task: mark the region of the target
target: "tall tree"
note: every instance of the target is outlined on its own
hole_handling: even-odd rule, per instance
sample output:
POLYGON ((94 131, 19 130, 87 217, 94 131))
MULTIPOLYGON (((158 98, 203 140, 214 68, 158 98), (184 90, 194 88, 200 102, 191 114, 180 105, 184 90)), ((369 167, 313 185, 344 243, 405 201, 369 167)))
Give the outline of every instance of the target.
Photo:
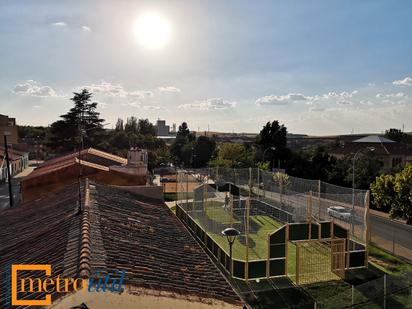
POLYGON ((190 131, 186 122, 182 122, 181 126, 180 124, 179 126, 177 134, 177 136, 188 137, 190 133, 190 131))
POLYGON ((397 142, 403 142, 406 136, 406 134, 400 130, 395 128, 390 128, 390 129, 385 131, 385 135, 387 138, 397 142))
POLYGON ((92 94, 87 89, 83 89, 80 93, 74 92, 74 96, 70 100, 74 102, 74 107, 69 110, 66 114, 60 116, 62 119, 55 122, 51 125, 50 131, 51 135, 49 144, 52 148, 60 150, 69 150, 79 146, 79 136, 82 135, 84 144, 85 147, 98 145, 101 141, 101 135, 103 128, 102 124, 105 120, 100 118, 100 114, 97 111, 97 102, 91 102, 92 94))
POLYGON ((412 164, 407 164, 402 171, 394 175, 383 175, 377 178, 371 186, 371 190, 374 204, 379 208, 386 210, 390 209, 390 218, 402 218, 406 220, 407 224, 412 224, 412 164))
POLYGON ((179 127, 175 140, 171 147, 170 151, 175 160, 176 164, 184 164, 189 167, 191 159, 190 158, 192 154, 194 146, 193 143, 195 139, 195 135, 191 133, 186 122, 183 122, 179 127))
POLYGON ((243 145, 234 143, 224 143, 219 146, 217 158, 209 162, 209 166, 213 167, 218 166, 236 168, 249 167, 253 166, 252 152, 243 145))
POLYGON ((116 123, 115 130, 118 131, 122 131, 124 130, 124 126, 123 119, 119 118, 118 118, 116 123))
POLYGON ((149 136, 148 135, 152 136, 156 136, 156 129, 154 125, 147 119, 139 119, 138 121, 137 128, 137 132, 139 133, 137 134, 149 136))
POLYGON ((128 133, 132 133, 137 134, 138 132, 138 121, 136 117, 132 116, 127 118, 126 123, 124 127, 124 130, 128 133))
POLYGON ((273 163, 274 160, 280 161, 281 160, 283 161, 288 158, 290 153, 286 146, 287 144, 287 129, 284 125, 280 125, 278 121, 274 120, 273 122, 267 122, 260 132, 256 139, 255 145, 260 150, 256 154, 258 158, 255 159, 258 161, 270 161, 275 166, 280 163, 273 163))
POLYGON ((214 153, 216 146, 216 142, 212 139, 209 138, 205 136, 199 136, 194 145, 193 154, 193 167, 203 167, 207 166, 208 161, 209 161, 214 153))

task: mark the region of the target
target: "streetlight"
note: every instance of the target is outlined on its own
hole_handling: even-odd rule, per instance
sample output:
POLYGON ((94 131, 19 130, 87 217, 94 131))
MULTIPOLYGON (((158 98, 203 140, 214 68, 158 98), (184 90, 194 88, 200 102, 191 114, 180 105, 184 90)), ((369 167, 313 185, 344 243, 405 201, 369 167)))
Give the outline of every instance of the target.
POLYGON ((371 152, 375 151, 375 148, 373 147, 365 147, 360 149, 354 154, 353 158, 352 175, 352 213, 351 217, 352 225, 352 235, 354 235, 354 224, 355 206, 355 164, 358 154, 359 154, 365 149, 369 150, 371 152))
POLYGON ((222 234, 222 235, 226 236, 229 246, 229 254, 230 258, 229 269, 230 274, 232 277, 232 247, 236 237, 240 235, 240 231, 237 230, 237 229, 230 227, 225 229, 221 232, 222 234))

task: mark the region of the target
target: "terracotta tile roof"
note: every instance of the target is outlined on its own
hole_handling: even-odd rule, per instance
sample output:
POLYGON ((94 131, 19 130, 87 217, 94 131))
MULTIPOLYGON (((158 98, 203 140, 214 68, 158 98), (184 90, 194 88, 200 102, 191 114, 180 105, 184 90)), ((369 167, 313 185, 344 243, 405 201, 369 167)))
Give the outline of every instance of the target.
MULTIPOLYGON (((81 150, 80 156, 83 165, 91 167, 98 169, 107 171, 109 166, 118 165, 127 163, 127 159, 122 158, 108 153, 91 148, 81 150)), ((74 151, 73 153, 57 157, 46 161, 37 168, 31 173, 23 179, 23 181, 31 179, 50 173, 58 171, 69 166, 77 164, 78 162, 79 153, 74 151)))
MULTIPOLYGON (((77 208, 76 204, 78 192, 78 186, 73 184, 56 193, 44 197, 28 204, 23 204, 19 207, 4 210, 0 212, 0 267, 1 271, 0 282, 0 304, 5 304, 6 294, 6 278, 3 274, 6 267, 11 264, 52 264, 52 271, 54 275, 76 276, 78 269, 78 255, 80 243, 79 235, 81 219, 81 215, 77 215, 77 208)), ((40 294, 36 296, 43 299, 44 295, 40 294)))
POLYGON ((94 184, 91 187, 91 234, 92 244, 102 242, 98 248, 92 248, 92 272, 98 269, 122 269, 126 270, 125 282, 130 285, 144 288, 174 292, 184 295, 216 299, 231 303, 239 303, 240 299, 214 264, 177 218, 170 211, 163 202, 144 202, 136 199, 136 197, 118 189, 102 185, 94 184), (100 232, 95 230, 100 226, 100 232), (98 252, 97 258, 94 249, 98 252))
MULTIPOLYGON (((59 191, 19 207, 0 211, 0 269, 5 269, 6 265, 19 263, 36 264, 52 264, 52 274, 70 277, 87 276, 98 271, 126 270, 125 285, 133 287, 174 293, 192 299, 210 298, 233 304, 242 304, 240 299, 214 264, 177 218, 170 211, 164 203, 150 200, 143 201, 134 196, 119 189, 103 185, 90 184, 90 202, 86 202, 82 214, 77 214, 78 185, 74 183, 59 191)), ((0 277, 0 303, 4 304, 6 296, 5 275, 0 277)), ((39 293, 38 298, 45 297, 39 293)))

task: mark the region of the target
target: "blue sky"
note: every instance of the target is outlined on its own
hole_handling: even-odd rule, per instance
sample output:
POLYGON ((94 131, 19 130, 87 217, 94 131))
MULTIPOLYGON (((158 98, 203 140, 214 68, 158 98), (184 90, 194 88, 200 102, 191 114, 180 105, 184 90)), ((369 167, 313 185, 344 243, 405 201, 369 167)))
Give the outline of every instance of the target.
POLYGON ((188 122, 191 129, 205 130, 209 124, 212 131, 258 132, 265 122, 276 119, 285 124, 290 132, 313 134, 336 134, 368 132, 380 132, 390 127, 400 128, 404 123, 406 130, 412 131, 412 1, 331 1, 172 1, 0 1, 0 113, 16 117, 19 124, 48 125, 71 107, 70 97, 72 92, 86 87, 93 91, 103 118, 113 125, 118 117, 134 116, 148 118, 153 121, 161 117, 169 123, 188 122), (150 50, 138 44, 133 33, 133 24, 139 16, 149 11, 158 13, 170 23, 172 32, 170 43, 158 50, 150 50))

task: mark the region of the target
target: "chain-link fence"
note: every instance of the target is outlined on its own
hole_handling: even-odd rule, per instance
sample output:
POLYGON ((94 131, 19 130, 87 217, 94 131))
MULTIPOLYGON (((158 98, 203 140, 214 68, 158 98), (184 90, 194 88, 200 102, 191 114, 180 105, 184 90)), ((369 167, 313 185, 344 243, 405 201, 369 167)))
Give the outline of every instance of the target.
MULTIPOLYGON (((178 173, 178 200, 187 199, 196 186, 206 182, 211 186, 210 190, 218 192, 220 187, 231 184, 237 192, 239 207, 244 204, 243 200, 248 197, 260 202, 261 207, 266 204, 270 206, 275 214, 286 216, 278 219, 282 222, 306 222, 313 220, 319 222, 333 220, 350 232, 350 238, 362 243, 366 243, 367 235, 367 216, 369 204, 369 195, 368 191, 338 186, 317 180, 304 179, 291 176, 281 172, 270 172, 261 170, 257 168, 231 169, 227 168, 207 168, 187 171, 178 173)), ((219 200, 224 201, 223 195, 219 200)))
MULTIPOLYGON (((271 173, 254 168, 242 169, 212 168, 210 169, 180 170, 177 174, 177 193, 178 215, 204 244, 222 265, 244 279, 291 275, 295 273, 291 271, 295 264, 295 241, 308 239, 351 238, 347 242, 344 267, 348 268, 364 266, 367 257, 364 245, 366 224, 367 196, 365 191, 356 190, 348 201, 348 188, 342 188, 317 181, 292 177, 280 172, 271 173), (222 232, 227 228, 235 228, 240 233, 231 246, 222 232), (232 248, 232 260, 229 256, 232 248)), ((330 241, 324 243, 330 245, 330 241)))
POLYGON ((329 297, 317 302, 317 308, 399 308, 412 308, 412 278, 409 276, 394 276, 384 275, 383 277, 355 286, 349 286, 344 290, 337 294, 332 295, 329 297))

